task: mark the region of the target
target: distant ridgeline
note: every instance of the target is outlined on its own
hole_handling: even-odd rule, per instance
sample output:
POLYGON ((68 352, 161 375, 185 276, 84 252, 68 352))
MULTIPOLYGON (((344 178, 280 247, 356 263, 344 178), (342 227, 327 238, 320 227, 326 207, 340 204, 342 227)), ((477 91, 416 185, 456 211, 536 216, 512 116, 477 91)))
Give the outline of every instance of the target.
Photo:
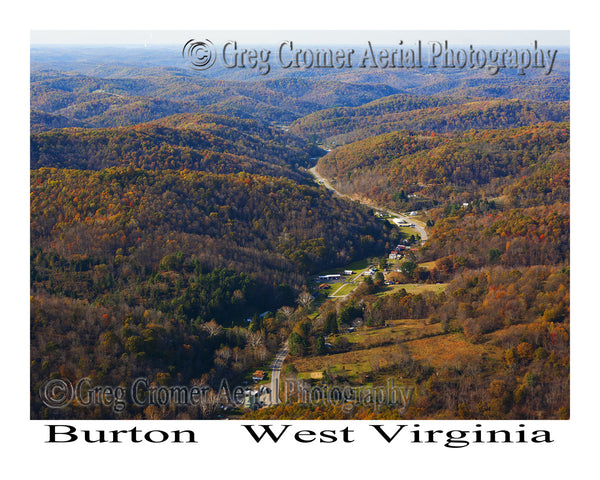
POLYGON ((179 113, 212 113, 241 118, 253 118, 266 122, 289 123, 311 113, 334 107, 357 107, 390 95, 434 96, 429 105, 446 104, 443 97, 450 97, 461 103, 486 99, 517 99, 543 102, 569 101, 569 56, 560 52, 550 76, 534 71, 522 76, 502 72, 492 77, 477 70, 427 69, 409 72, 366 68, 277 70, 264 77, 249 69, 229 69, 218 67, 202 72, 193 72, 181 58, 181 52, 167 49, 134 49, 122 50, 97 48, 83 51, 79 48, 55 50, 38 47, 32 49, 31 86, 32 132, 67 126, 109 127, 132 125, 179 113))
POLYGON ((524 126, 549 121, 558 122, 569 121, 569 102, 542 102, 518 100, 486 100, 472 101, 447 97, 415 96, 399 94, 387 97, 356 107, 343 107, 324 110, 304 117, 292 123, 290 131, 304 137, 316 138, 325 143, 341 145, 381 134, 400 130, 421 131, 444 133, 460 130, 505 128, 524 126))
POLYGON ((127 127, 85 129, 79 128, 58 129, 31 135, 31 168, 49 167, 97 170, 113 166, 129 166, 153 170, 182 169, 222 173, 251 172, 303 181, 305 177, 297 168, 311 165, 311 157, 319 154, 319 150, 300 139, 256 121, 212 115, 179 114, 148 123, 127 127))

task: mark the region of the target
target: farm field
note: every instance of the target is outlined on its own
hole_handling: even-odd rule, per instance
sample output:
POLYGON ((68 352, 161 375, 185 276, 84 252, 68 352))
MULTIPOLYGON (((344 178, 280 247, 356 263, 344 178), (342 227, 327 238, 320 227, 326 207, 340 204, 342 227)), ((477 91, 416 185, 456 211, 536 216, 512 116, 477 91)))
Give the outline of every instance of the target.
POLYGON ((377 294, 380 296, 384 295, 388 295, 402 290, 403 289, 410 294, 417 294, 425 292, 430 292, 439 293, 443 292, 446 288, 448 284, 446 283, 442 283, 438 284, 403 284, 391 285, 387 287, 384 291, 377 294))

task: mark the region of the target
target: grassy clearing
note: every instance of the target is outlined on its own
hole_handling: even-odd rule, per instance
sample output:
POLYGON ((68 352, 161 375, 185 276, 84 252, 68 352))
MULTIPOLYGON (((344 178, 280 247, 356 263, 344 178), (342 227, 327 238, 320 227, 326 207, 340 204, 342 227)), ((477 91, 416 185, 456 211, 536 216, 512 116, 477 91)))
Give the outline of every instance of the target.
POLYGON ((426 292, 430 292, 439 293, 443 292, 447 287, 448 283, 441 283, 437 284, 400 284, 387 286, 385 290, 377 294, 379 296, 389 295, 399 291, 405 289, 407 293, 412 294, 418 294, 426 292))
POLYGON ((325 356, 305 358, 294 362, 298 370, 304 378, 310 378, 318 372, 322 372, 326 370, 334 374, 342 375, 349 378, 356 377, 360 374, 373 372, 379 369, 394 365, 403 354, 397 344, 375 347, 363 350, 352 351, 325 356))
POLYGON ((337 291, 334 290, 332 294, 330 294, 330 296, 334 294, 336 295, 334 296, 344 296, 350 293, 356 288, 357 284, 355 283, 348 283, 344 285, 337 291))
POLYGON ((287 361, 293 363, 298 371, 301 378, 317 378, 323 371, 328 370, 332 373, 349 377, 354 377, 393 364, 401 354, 399 344, 425 336, 441 334, 441 326, 437 324, 428 324, 422 319, 402 319, 388 322, 387 326, 379 328, 367 328, 354 332, 329 336, 327 342, 333 342, 336 337, 343 336, 354 346, 352 351, 314 357, 294 358, 288 357, 287 361))
POLYGON ((464 335, 457 333, 453 333, 429 338, 425 338, 408 341, 404 343, 415 360, 436 368, 446 367, 451 368, 458 368, 466 365, 478 363, 484 356, 489 359, 500 360, 502 355, 502 349, 490 344, 473 344, 464 339, 464 335))
POLYGON ((318 273, 314 278, 313 285, 315 288, 322 283, 326 283, 328 288, 318 290, 330 297, 335 294, 335 298, 344 296, 352 292, 359 282, 362 281, 362 273, 368 269, 370 265, 369 259, 365 258, 342 267, 332 268, 318 273), (317 279, 318 276, 329 274, 341 274, 342 278, 333 282, 317 279), (353 273, 347 276, 342 275, 345 270, 351 270, 353 273))
POLYGON ((331 355, 298 359, 294 363, 298 371, 301 378, 314 378, 315 374, 328 370, 333 373, 340 374, 347 376, 353 376, 365 372, 371 371, 369 364, 369 357, 376 353, 370 351, 370 355, 365 355, 365 351, 352 351, 331 355))
POLYGON ((414 223, 419 225, 425 228, 426 226, 426 222, 427 220, 425 216, 421 215, 418 215, 414 216, 410 216, 410 217, 413 222, 414 223))
POLYGON ((431 262, 427 262, 419 263, 419 267, 425 268, 429 270, 430 270, 435 267, 436 263, 436 261, 429 261, 431 262))
POLYGON ((417 238, 421 238, 418 232, 414 229, 410 227, 404 227, 402 226, 398 228, 404 238, 408 238, 412 235, 413 235, 417 238))
POLYGON ((407 349, 414 360, 424 365, 436 368, 453 368, 462 369, 469 365, 476 365, 482 361, 502 361, 502 349, 489 343, 473 344, 468 342, 461 333, 442 334, 439 324, 427 325, 421 320, 396 320, 394 324, 381 329, 362 331, 347 337, 355 345, 355 349, 348 352, 313 357, 294 359, 293 361, 302 379, 320 378, 325 370, 335 375, 341 375, 352 381, 359 381, 361 376, 396 364, 403 355, 401 345, 407 349))
MULTIPOLYGON (((357 345, 359 348, 366 349, 382 345, 386 343, 396 343, 410 339, 418 338, 424 335, 434 335, 440 333, 440 324, 426 324, 424 320, 420 319, 404 319, 391 321, 383 327, 377 328, 368 328, 360 330, 356 332, 338 335, 346 337, 350 343, 357 345)), ((332 342, 335 336, 332 336, 327 340, 332 342)))
POLYGON ((363 260, 356 261, 350 264, 343 268, 343 270, 348 269, 348 270, 359 271, 365 270, 368 268, 369 264, 368 259, 361 259, 363 260))

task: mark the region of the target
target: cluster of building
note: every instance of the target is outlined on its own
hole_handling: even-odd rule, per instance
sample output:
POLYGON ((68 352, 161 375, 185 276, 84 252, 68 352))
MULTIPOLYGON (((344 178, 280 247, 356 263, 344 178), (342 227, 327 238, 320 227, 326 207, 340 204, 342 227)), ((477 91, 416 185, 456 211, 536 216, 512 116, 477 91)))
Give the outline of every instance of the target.
POLYGON ((391 260, 402 259, 404 256, 406 251, 411 249, 406 245, 397 245, 389 254, 388 258, 391 260))

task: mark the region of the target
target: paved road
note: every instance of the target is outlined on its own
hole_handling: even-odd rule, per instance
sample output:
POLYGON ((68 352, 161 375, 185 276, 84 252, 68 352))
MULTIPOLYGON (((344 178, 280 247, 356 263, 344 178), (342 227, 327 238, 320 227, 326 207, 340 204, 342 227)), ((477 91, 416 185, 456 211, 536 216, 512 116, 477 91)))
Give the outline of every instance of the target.
POLYGON ((328 189, 332 191, 336 194, 341 197, 348 198, 352 199, 351 198, 350 196, 343 194, 339 192, 323 177, 316 171, 316 166, 315 166, 307 170, 317 179, 318 183, 319 182, 325 186, 328 189))
POLYGON ((317 180, 320 183, 340 197, 358 201, 369 207, 374 208, 403 220, 409 224, 414 224, 415 226, 410 228, 414 229, 420 234, 422 243, 424 243, 428 238, 428 234, 424 226, 418 223, 409 216, 383 208, 374 205, 366 202, 361 199, 352 197, 342 193, 337 190, 323 177, 316 171, 316 166, 309 169, 308 170, 317 180))
POLYGON ((271 365, 272 372, 271 373, 271 386, 270 405, 276 405, 280 403, 279 394, 280 378, 280 374, 283 363, 288 353, 288 345, 287 340, 282 347, 277 353, 271 365))
MULTIPOLYGON (((280 402, 279 396, 280 382, 280 374, 283 363, 288 353, 288 342, 286 341, 276 355, 271 365, 271 392, 269 396, 270 401, 265 401, 265 406, 278 405, 280 402)), ((370 207, 379 209, 404 220, 408 223, 414 223, 415 225, 414 229, 418 231, 421 236, 423 242, 428 238, 426 230, 422 226, 417 224, 409 217, 402 214, 374 206, 361 201, 364 204, 370 207)), ((352 199, 350 196, 340 193, 324 178, 319 175, 316 171, 316 166, 308 170, 320 183, 340 197, 352 199)))

